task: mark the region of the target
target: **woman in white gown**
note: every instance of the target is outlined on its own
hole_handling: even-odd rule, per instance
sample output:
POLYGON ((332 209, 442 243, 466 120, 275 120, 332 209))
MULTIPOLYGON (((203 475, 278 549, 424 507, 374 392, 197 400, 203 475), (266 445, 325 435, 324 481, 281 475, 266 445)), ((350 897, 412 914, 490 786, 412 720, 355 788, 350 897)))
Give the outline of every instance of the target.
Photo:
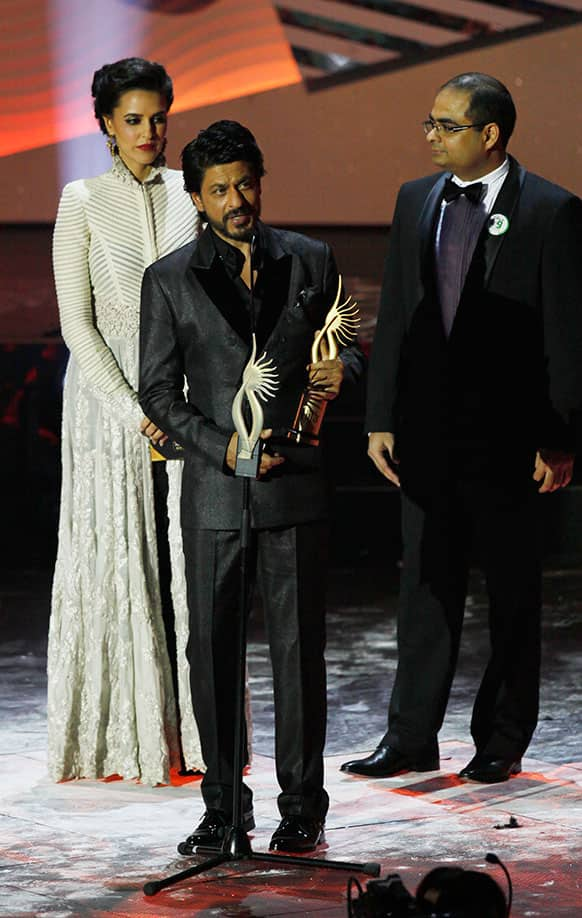
POLYGON ((184 765, 191 770, 203 768, 197 730, 192 711, 185 649, 188 621, 179 518, 180 460, 156 464, 156 483, 160 467, 167 466, 167 520, 158 496, 157 507, 149 443, 164 437, 140 410, 137 395, 140 286, 144 269, 156 259, 190 241, 197 232, 197 213, 183 186, 182 173, 165 168, 163 155, 168 111, 173 100, 172 83, 162 66, 135 57, 105 66, 95 73, 92 88, 96 114, 112 153, 112 168, 102 176, 70 183, 63 190, 54 232, 54 269, 63 337, 71 353, 64 384, 62 442, 62 485, 58 551, 53 589, 48 658, 48 759, 50 776, 55 780, 116 774, 151 784, 168 782, 170 765, 180 763, 180 739, 184 765), (166 638, 161 599, 155 512, 160 533, 169 519, 169 551, 178 663, 173 681, 166 638), (173 682, 179 683, 179 725, 173 682))

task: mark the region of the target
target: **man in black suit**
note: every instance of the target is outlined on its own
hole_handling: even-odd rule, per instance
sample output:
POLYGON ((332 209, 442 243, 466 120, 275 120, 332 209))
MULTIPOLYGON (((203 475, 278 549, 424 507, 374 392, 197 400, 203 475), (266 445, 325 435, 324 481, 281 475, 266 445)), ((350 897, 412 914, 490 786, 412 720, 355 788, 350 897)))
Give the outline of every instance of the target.
POLYGON ((478 548, 489 595, 491 653, 474 705, 471 729, 477 752, 460 776, 482 782, 500 782, 517 773, 537 722, 540 645, 541 572, 536 533, 537 495, 566 486, 571 478, 582 397, 582 202, 571 193, 523 169, 505 150, 516 119, 510 92, 496 79, 480 73, 466 73, 452 79, 440 89, 424 128, 434 163, 445 172, 407 183, 400 189, 392 228, 370 371, 367 416, 369 455, 381 473, 401 489, 404 552, 398 625, 398 666, 389 707, 388 731, 370 757, 343 763, 343 772, 384 778, 403 770, 428 771, 439 767, 438 738, 459 653, 471 547, 478 548))
MULTIPOLYGON (((327 490, 317 450, 309 463, 298 463, 268 447, 270 436, 291 427, 304 384, 312 340, 334 299, 339 277, 328 245, 297 234, 273 229, 259 221, 264 160, 251 132, 236 122, 219 121, 200 133, 182 152, 185 185, 207 226, 198 240, 153 264, 146 272, 142 289, 140 400, 153 422, 184 449, 182 524, 190 616, 189 658, 194 707, 207 769, 201 785, 206 811, 197 829, 178 847, 181 854, 192 854, 197 845, 220 847, 232 815, 233 738, 236 661, 236 626, 240 577, 240 538, 242 480, 234 475, 238 440, 231 416, 232 403, 250 355, 252 330, 257 334, 258 354, 265 350, 277 369, 280 388, 264 405, 266 447, 260 462, 260 479, 250 481, 252 552, 264 608, 274 675, 277 775, 282 790, 278 800, 282 820, 270 843, 274 850, 310 851, 322 841, 328 797, 323 787, 323 752, 326 719, 324 590, 327 525, 327 490), (187 398, 183 393, 184 375, 187 381, 187 398)), ((309 376, 328 400, 337 396, 344 376, 358 376, 362 358, 357 348, 347 348, 338 359, 320 361, 309 366, 309 376)), ((243 803, 246 830, 254 827, 251 790, 244 786, 243 803)))

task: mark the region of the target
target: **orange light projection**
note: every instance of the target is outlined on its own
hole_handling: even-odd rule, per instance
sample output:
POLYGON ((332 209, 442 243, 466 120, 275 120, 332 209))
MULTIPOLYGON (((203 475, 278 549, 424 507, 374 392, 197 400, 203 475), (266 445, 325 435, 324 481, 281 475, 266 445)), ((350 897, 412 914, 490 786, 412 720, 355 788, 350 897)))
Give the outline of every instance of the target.
POLYGON ((2 0, 2 31, 0 37, 0 156, 55 143, 95 131, 90 86, 93 72, 104 63, 134 55, 158 61, 167 68, 174 81, 175 101, 172 111, 183 111, 300 82, 301 77, 270 0, 81 0, 2 0))

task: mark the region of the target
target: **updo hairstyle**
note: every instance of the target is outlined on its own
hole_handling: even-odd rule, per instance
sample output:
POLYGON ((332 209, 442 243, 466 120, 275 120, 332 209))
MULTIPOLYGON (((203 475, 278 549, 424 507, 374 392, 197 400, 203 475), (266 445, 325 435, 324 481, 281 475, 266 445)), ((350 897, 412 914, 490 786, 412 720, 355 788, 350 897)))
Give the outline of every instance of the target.
POLYGON ((173 100, 173 84, 163 65, 137 57, 133 57, 120 60, 114 63, 104 65, 94 73, 91 90, 94 101, 94 112, 102 132, 108 135, 103 116, 111 116, 122 95, 129 90, 137 89, 156 92, 165 97, 167 111, 171 107, 173 100))

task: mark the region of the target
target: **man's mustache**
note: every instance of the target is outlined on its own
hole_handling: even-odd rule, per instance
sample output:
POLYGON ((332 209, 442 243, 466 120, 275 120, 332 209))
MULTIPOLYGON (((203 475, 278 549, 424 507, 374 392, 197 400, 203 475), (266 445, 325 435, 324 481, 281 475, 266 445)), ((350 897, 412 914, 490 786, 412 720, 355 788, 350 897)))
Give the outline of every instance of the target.
POLYGON ((243 208, 239 208, 235 210, 231 211, 226 215, 225 219, 229 219, 234 217, 241 216, 251 215, 253 213, 253 209, 249 206, 243 208))

